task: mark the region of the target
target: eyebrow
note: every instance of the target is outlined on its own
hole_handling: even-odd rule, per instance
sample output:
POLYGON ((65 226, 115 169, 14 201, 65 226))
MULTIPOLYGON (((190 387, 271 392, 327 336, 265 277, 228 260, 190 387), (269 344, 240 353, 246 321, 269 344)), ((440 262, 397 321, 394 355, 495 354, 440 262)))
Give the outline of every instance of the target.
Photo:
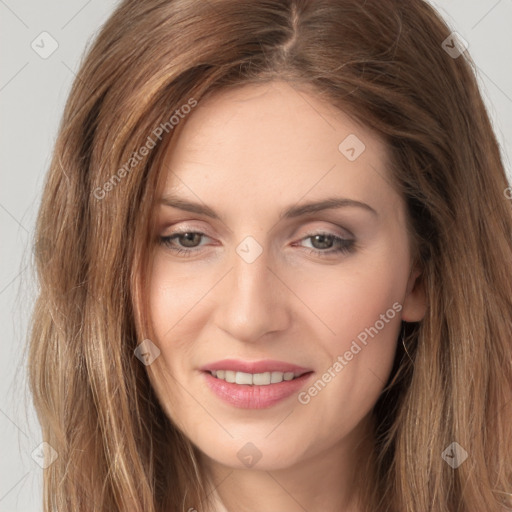
MULTIPOLYGON (((281 211, 278 220, 294 218, 304 215, 331 209, 346 207, 357 207, 365 210, 371 213, 375 216, 378 216, 377 211, 369 205, 363 202, 347 198, 339 197, 333 197, 318 201, 310 202, 299 205, 294 205, 281 211)), ((194 213, 201 214, 218 220, 222 220, 220 216, 212 209, 204 204, 193 202, 174 196, 167 195, 162 198, 160 202, 163 205, 176 208, 194 213)))

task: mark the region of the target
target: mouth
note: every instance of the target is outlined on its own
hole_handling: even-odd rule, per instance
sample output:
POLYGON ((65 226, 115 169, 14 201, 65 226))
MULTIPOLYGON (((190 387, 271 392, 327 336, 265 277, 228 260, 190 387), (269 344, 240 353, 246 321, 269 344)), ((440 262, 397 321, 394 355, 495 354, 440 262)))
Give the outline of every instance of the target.
POLYGON ((299 392, 307 383, 314 372, 310 369, 284 362, 267 360, 255 362, 249 362, 238 360, 223 360, 199 368, 205 377, 205 382, 211 391, 225 403, 237 408, 248 409, 258 409, 269 408, 299 392))

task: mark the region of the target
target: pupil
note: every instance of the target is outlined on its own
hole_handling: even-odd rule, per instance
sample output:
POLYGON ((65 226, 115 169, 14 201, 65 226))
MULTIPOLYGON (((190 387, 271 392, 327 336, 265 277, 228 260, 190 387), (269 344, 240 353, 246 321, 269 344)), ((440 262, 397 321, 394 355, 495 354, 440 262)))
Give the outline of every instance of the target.
POLYGON ((314 236, 313 237, 313 246, 315 246, 315 242, 319 241, 320 243, 320 247, 316 246, 315 248, 330 248, 330 242, 332 242, 331 237, 330 235, 316 235, 314 236))
POLYGON ((193 247, 197 244, 193 242, 198 242, 199 234, 200 233, 186 233, 182 235, 182 239, 186 242, 183 245, 187 247, 193 247))

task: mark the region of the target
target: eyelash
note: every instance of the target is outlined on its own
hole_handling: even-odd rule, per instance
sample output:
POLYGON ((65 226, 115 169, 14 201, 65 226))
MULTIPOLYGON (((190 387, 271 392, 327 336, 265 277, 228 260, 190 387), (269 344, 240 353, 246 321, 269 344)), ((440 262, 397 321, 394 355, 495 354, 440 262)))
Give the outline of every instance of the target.
MULTIPOLYGON (((340 246, 336 249, 321 250, 319 249, 305 248, 309 254, 313 254, 318 256, 325 257, 331 256, 335 254, 344 254, 352 252, 355 250, 355 241, 353 240, 341 238, 331 233, 325 232, 317 232, 313 233, 309 233, 301 239, 301 241, 318 236, 332 237, 333 243, 340 246)), ((201 249, 195 248, 183 248, 172 245, 172 241, 186 234, 195 234, 203 236, 201 237, 208 236, 204 233, 196 231, 184 231, 172 234, 172 235, 160 237, 160 244, 165 246, 176 254, 187 257, 194 253, 198 252, 201 249)))

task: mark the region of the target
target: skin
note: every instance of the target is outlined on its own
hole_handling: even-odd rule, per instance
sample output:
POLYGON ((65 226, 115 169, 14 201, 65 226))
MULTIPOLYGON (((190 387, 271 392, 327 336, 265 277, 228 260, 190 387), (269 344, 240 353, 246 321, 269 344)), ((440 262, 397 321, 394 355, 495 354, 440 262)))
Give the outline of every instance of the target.
MULTIPOLYGON (((402 321, 419 322, 425 314, 425 299, 418 268, 412 266, 404 202, 391 185, 387 148, 378 136, 319 98, 313 91, 277 81, 218 92, 200 104, 179 127, 166 153, 163 171, 168 175, 161 197, 172 195, 211 207, 222 220, 160 204, 156 212, 154 259, 149 288, 149 302, 154 341, 162 353, 148 368, 150 379, 167 414, 202 452, 201 461, 216 486, 214 510, 288 512, 312 510, 359 512, 357 471, 370 455, 373 426, 370 414, 389 376, 402 321), (396 301, 403 307, 308 404, 300 404, 296 394, 267 409, 240 409, 225 403, 209 390, 199 367, 226 357, 253 361, 276 359, 312 369, 315 373, 306 390, 347 350, 360 333, 376 323, 396 301), (336 196, 366 203, 376 212, 357 206, 347 206, 280 220, 283 209, 336 196), (207 235, 194 239, 191 255, 178 255, 158 239, 175 234, 178 229, 207 235), (253 263, 246 263, 235 250, 246 236, 252 236, 264 251, 253 263), (352 162, 337 148, 349 134, 354 134, 365 144, 365 150, 352 162), (322 254, 338 245, 329 238, 318 241, 307 236, 320 232, 355 241, 351 252, 322 254), (261 452, 261 459, 249 469, 236 454, 249 441, 261 452)), ((184 237, 173 240, 174 247, 188 247, 184 237)))

